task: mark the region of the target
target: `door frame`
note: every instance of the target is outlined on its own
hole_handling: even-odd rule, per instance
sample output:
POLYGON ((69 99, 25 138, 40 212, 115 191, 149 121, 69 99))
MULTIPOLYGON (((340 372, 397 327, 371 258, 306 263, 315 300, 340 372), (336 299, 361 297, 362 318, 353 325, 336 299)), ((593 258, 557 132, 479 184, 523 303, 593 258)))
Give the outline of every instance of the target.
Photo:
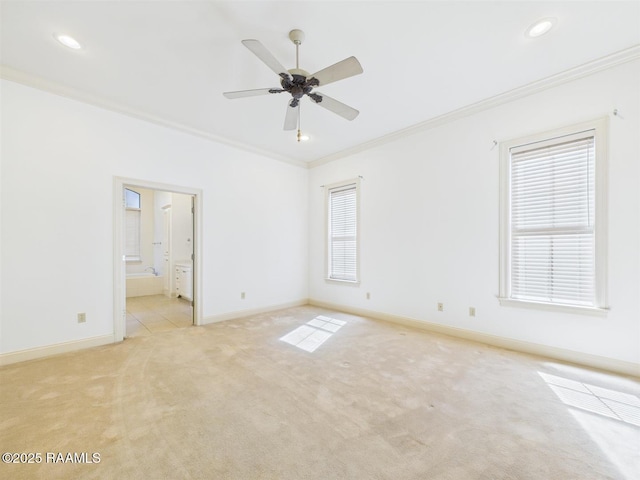
POLYGON ((181 194, 191 195, 193 199, 193 256, 193 325, 202 325, 202 303, 201 299, 202 271, 202 189, 161 183, 138 179, 122 177, 114 177, 113 186, 114 235, 113 240, 113 304, 114 342, 123 341, 126 331, 126 263, 124 258, 125 230, 124 224, 125 218, 125 209, 123 194, 125 187, 136 187, 181 194))

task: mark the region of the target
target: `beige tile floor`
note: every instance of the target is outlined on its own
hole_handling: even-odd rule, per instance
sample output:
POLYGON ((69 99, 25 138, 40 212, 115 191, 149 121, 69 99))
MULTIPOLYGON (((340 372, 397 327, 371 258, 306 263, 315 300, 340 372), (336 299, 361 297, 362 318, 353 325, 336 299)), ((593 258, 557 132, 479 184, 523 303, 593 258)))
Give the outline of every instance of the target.
POLYGON ((163 295, 153 295, 149 296, 131 297, 126 299, 126 312, 127 316, 126 333, 126 337, 135 337, 151 335, 155 333, 187 327, 193 325, 192 316, 192 308, 189 301, 179 298, 170 298, 163 295))

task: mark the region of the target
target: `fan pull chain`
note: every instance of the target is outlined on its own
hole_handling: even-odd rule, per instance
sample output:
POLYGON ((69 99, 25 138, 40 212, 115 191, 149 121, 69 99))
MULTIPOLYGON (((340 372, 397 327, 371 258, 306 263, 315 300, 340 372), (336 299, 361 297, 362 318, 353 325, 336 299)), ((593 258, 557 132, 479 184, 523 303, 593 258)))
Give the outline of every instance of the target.
POLYGON ((298 105, 297 108, 298 112, 297 123, 298 128, 297 131, 297 139, 298 143, 303 142, 309 140, 309 136, 305 134, 302 133, 301 128, 301 105, 298 105))
MULTIPOLYGON (((301 127, 300 112, 301 108, 299 104, 297 107, 298 112, 297 119, 297 142, 300 143, 302 134, 301 133, 301 127)), ((296 70, 299 69, 299 50, 300 40, 296 39, 297 40, 293 40, 295 45, 295 53, 296 59, 295 63, 296 67, 296 70)))
MULTIPOLYGON (((299 104, 297 108, 298 110, 298 117, 297 121, 298 125, 297 134, 297 141, 300 142, 301 142, 301 136, 302 138, 301 129, 301 107, 299 104)), ((296 47, 296 52, 297 50, 297 45, 296 47)), ((297 64, 297 59, 296 62, 297 64)))

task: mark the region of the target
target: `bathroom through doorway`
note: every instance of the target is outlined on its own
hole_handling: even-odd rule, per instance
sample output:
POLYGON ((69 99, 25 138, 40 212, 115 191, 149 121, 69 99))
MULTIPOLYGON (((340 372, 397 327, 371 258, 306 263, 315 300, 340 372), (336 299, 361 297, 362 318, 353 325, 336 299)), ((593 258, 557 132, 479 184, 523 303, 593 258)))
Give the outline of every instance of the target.
POLYGON ((176 187, 145 182, 117 179, 117 194, 123 200, 118 209, 116 224, 119 251, 116 255, 116 287, 116 312, 120 312, 120 318, 116 318, 115 341, 128 337, 143 336, 199 324, 199 306, 197 274, 199 270, 197 247, 198 228, 197 216, 199 199, 197 191, 176 187))

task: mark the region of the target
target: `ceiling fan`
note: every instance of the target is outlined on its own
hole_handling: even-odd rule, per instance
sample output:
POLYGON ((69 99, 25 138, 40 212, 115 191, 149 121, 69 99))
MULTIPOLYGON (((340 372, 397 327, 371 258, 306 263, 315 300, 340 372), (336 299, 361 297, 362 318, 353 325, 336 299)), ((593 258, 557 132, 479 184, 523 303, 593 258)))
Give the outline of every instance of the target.
POLYGON ((362 73, 363 69, 357 59, 352 56, 323 69, 313 74, 299 68, 299 48, 305 37, 304 33, 297 28, 289 32, 289 37, 296 47, 296 67, 288 70, 257 40, 253 39, 242 40, 243 44, 251 51, 266 65, 280 77, 280 88, 267 88, 226 92, 222 93, 226 98, 233 99, 261 95, 288 92, 292 98, 288 103, 284 124, 284 130, 293 130, 298 129, 298 142, 301 138, 300 123, 300 100, 306 95, 316 104, 348 120, 353 120, 358 116, 359 111, 322 93, 314 91, 314 87, 322 86, 362 73))

